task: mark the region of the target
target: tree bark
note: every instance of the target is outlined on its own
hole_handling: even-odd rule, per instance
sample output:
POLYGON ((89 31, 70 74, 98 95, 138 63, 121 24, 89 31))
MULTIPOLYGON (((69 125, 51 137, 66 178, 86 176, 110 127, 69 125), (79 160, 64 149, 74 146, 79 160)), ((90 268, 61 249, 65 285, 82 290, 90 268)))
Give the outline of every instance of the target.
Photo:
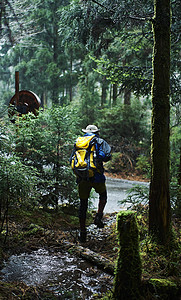
POLYGON ((115 106, 116 106, 117 100, 117 85, 115 82, 113 85, 113 98, 112 105, 115 106))
POLYGON ((176 211, 178 216, 181 216, 181 146, 180 148, 180 161, 178 175, 178 189, 177 196, 176 207, 176 211))
POLYGON ((154 234, 157 239, 164 244, 170 239, 170 210, 171 212, 170 203, 169 180, 169 170, 170 148, 169 138, 170 108, 169 100, 170 86, 170 0, 155 0, 155 13, 153 21, 154 48, 153 53, 153 71, 152 94, 152 111, 151 146, 152 169, 150 190, 149 207, 149 230, 151 234, 154 234))
POLYGON ((66 250, 70 251, 75 254, 96 266, 100 269, 107 273, 111 275, 114 275, 114 272, 115 264, 108 259, 98 253, 95 252, 91 250, 80 245, 75 244, 67 241, 61 241, 61 244, 59 244, 59 250, 60 248, 60 247, 66 250))
POLYGON ((127 88, 125 88, 124 93, 124 105, 130 105, 131 103, 131 90, 127 88))
MULTIPOLYGON (((53 44, 52 42, 53 57, 53 61, 58 67, 58 41, 59 37, 58 32, 58 20, 56 16, 56 14, 58 8, 56 0, 53 4, 54 17, 53 20, 52 26, 53 32, 52 36, 53 44)), ((54 73, 54 76, 52 84, 53 88, 52 93, 52 102, 55 104, 59 104, 59 83, 60 79, 59 78, 59 74, 54 73)))
POLYGON ((118 239, 120 247, 116 266, 115 270, 115 274, 113 292, 113 299, 118 300, 127 300, 125 299, 134 300, 140 300, 141 273, 142 274, 141 262, 139 250, 139 245, 138 228, 136 219, 134 211, 121 211, 117 216, 117 223, 118 239))
POLYGON ((106 80, 106 79, 105 75, 102 79, 102 87, 101 102, 101 107, 104 108, 106 102, 107 92, 108 84, 106 80))

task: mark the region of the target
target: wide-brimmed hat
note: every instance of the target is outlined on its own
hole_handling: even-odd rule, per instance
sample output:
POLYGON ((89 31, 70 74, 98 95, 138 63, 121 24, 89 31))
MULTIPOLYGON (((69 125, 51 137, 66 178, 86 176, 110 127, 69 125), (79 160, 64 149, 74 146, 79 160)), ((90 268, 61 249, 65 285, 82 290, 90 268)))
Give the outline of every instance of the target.
POLYGON ((85 128, 87 129, 82 129, 83 132, 88 133, 94 133, 99 132, 99 130, 97 126, 93 125, 89 125, 85 128))

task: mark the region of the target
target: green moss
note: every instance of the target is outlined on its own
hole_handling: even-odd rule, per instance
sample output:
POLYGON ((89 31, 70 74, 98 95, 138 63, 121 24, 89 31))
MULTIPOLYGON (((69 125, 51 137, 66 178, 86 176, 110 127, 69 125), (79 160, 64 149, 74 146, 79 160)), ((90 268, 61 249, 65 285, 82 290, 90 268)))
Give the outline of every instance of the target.
POLYGON ((27 236, 36 234, 38 232, 44 232, 44 228, 43 228, 38 225, 31 223, 29 227, 27 232, 24 234, 27 235, 27 236))
POLYGON ((176 283, 173 282, 169 280, 165 279, 150 279, 150 283, 155 286, 160 287, 168 288, 169 287, 177 287, 176 283))
POLYGON ((159 299, 165 300, 169 300, 173 299, 175 300, 180 299, 179 294, 180 296, 180 289, 178 285, 174 282, 170 280, 164 279, 150 279, 149 282, 149 289, 154 296, 159 295, 159 299))
POLYGON ((118 256, 117 264, 115 269, 114 290, 113 288, 114 299, 125 300, 123 299, 136 300, 140 299, 139 288, 141 284, 141 273, 142 273, 140 256, 139 252, 138 233, 138 229, 134 211, 121 211, 117 216, 117 227, 120 250, 118 256))

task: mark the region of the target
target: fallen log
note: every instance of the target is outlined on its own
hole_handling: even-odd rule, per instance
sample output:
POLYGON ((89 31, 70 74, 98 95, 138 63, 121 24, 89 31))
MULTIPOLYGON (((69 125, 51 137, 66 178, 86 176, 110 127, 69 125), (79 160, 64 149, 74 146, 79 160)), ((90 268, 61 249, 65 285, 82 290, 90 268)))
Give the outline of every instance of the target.
POLYGON ((78 244, 75 244, 66 240, 62 240, 60 241, 59 242, 59 247, 58 249, 62 248, 62 249, 72 253, 75 255, 77 255, 87 261, 93 264, 98 267, 98 268, 111 275, 114 275, 114 271, 115 265, 113 262, 101 255, 93 251, 78 244))

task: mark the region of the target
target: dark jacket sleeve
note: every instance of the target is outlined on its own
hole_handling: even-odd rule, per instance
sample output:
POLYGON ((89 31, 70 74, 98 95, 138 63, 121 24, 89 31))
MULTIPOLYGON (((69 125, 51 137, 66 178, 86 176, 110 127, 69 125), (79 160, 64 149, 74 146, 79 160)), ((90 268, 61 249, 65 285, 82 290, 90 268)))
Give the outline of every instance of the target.
POLYGON ((111 148, 109 144, 104 140, 100 138, 97 139, 98 149, 98 156, 102 161, 106 162, 110 160, 111 158, 111 148))

